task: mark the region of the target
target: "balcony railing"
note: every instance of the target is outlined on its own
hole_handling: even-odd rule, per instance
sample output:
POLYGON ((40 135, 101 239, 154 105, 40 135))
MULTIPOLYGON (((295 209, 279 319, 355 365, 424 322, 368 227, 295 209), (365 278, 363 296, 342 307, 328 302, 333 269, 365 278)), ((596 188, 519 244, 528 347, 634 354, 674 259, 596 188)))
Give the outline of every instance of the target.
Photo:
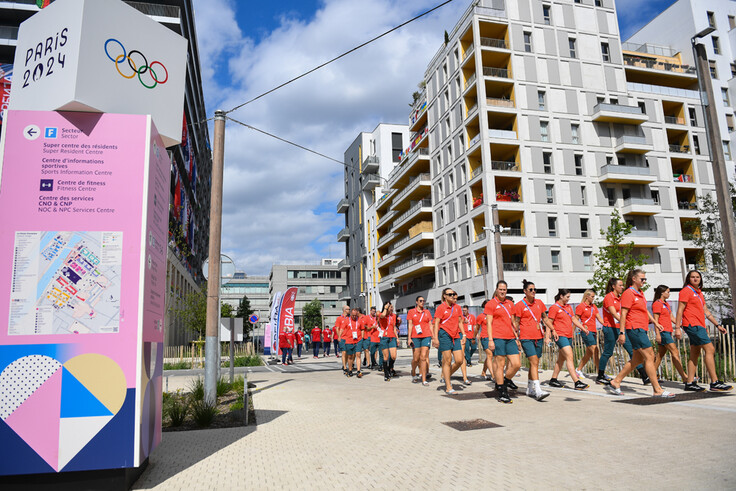
POLYGON ((659 206, 659 201, 652 198, 631 197, 624 199, 623 204, 624 207, 635 205, 650 206, 659 206))
POLYGON ((379 156, 372 155, 366 157, 363 163, 363 167, 362 169, 363 173, 368 173, 378 171, 380 164, 379 156))
POLYGON ((671 124, 682 125, 686 124, 684 118, 675 117, 671 116, 665 116, 664 119, 666 124, 671 124))
POLYGON ((482 233, 477 234, 473 242, 476 243, 485 240, 487 235, 485 231, 481 232, 482 233))
POLYGON ((622 135, 616 139, 616 146, 629 145, 649 145, 645 136, 631 135, 622 135))
POLYGON ((481 135, 479 134, 472 139, 468 142, 468 148, 471 148, 480 141, 481 135))
POLYGON ((653 59, 635 56, 624 54, 624 64, 630 66, 659 70, 696 76, 696 71, 695 67, 689 67, 691 66, 664 62, 653 59))
POLYGON ((671 144, 669 144, 669 151, 672 153, 690 153, 690 149, 689 145, 671 144))
POLYGON ((424 253, 418 255, 391 268, 390 269, 392 274, 399 271, 406 269, 410 267, 426 260, 434 260, 434 253, 424 253))
POLYGON ((594 114, 601 111, 607 111, 639 115, 643 115, 641 108, 638 106, 632 106, 615 104, 605 103, 602 102, 595 105, 593 109, 594 114))
POLYGON ((0 26, 0 39, 8 39, 17 40, 18 36, 18 32, 19 28, 10 26, 0 26))
POLYGON ((493 106, 508 107, 512 108, 515 107, 513 100, 506 98, 487 98, 486 100, 487 104, 493 106))
POLYGON ((483 75, 487 77, 509 78, 509 70, 504 68, 490 67, 483 67, 483 75))
POLYGON ((503 39, 492 38, 484 37, 480 37, 480 43, 482 47, 487 47, 503 49, 508 49, 507 42, 503 39))
POLYGON ((338 241, 343 241, 348 239, 350 234, 349 229, 350 228, 346 227, 344 228, 338 232, 337 237, 338 241))
POLYGON ((490 138, 513 139, 517 139, 517 133, 512 130, 492 129, 488 129, 488 135, 490 138))
POLYGON ((364 174, 362 180, 362 185, 363 189, 371 187, 371 188, 380 185, 381 179, 379 175, 375 174, 364 174))
POLYGON ((470 179, 470 180, 475 179, 475 178, 483 173, 483 166, 481 165, 475 169, 471 172, 470 179))
POLYGON ((424 173, 419 175, 412 178, 404 190, 395 197, 394 203, 398 203, 405 196, 414 190, 414 189, 420 182, 425 181, 430 181, 432 176, 428 173, 424 173))
POLYGON ((502 236, 519 237, 523 235, 522 230, 521 228, 508 228, 504 227, 501 231, 500 233, 502 236))
POLYGON ((411 207, 405 212, 395 219, 391 230, 393 231, 396 228, 407 218, 413 214, 417 212, 423 208, 432 206, 431 199, 424 199, 411 207))
POLYGON ((391 210, 383 215, 378 221, 377 224, 379 226, 383 225, 385 223, 390 220, 398 214, 398 210, 391 210))
POLYGON ((493 170, 508 171, 520 171, 520 167, 518 162, 513 161, 491 161, 491 167, 493 170))
POLYGON ((694 176, 687 174, 673 174, 673 182, 694 183, 694 176))
POLYGON ((349 207, 349 200, 346 198, 342 198, 338 203, 337 208, 337 212, 340 213, 344 213, 349 207))
POLYGON ((393 233, 389 233, 381 236, 382 237, 378 240, 377 247, 380 247, 391 240, 393 240, 399 234, 393 233))
POLYGON ((611 165, 606 165, 602 168, 601 173, 602 175, 607 174, 619 174, 636 175, 649 176, 653 175, 650 167, 643 166, 639 166, 617 165, 609 164, 611 165))
POLYGON ((476 79, 476 75, 474 74, 472 75, 471 75, 465 83, 464 88, 464 90, 471 86, 475 81, 476 79))
POLYGON ((634 237, 659 237, 660 235, 658 230, 654 229, 640 229, 636 228, 631 231, 627 236, 634 237))
POLYGON ((678 201, 678 209, 683 210, 697 211, 698 208, 697 203, 693 202, 684 201, 680 201, 679 203, 678 201))
POLYGON ((525 263, 508 263, 504 262, 503 265, 503 270, 506 271, 527 271, 527 264, 525 263))
POLYGON ((475 104, 474 105, 470 107, 467 111, 467 117, 471 116, 477 109, 479 105, 475 104))

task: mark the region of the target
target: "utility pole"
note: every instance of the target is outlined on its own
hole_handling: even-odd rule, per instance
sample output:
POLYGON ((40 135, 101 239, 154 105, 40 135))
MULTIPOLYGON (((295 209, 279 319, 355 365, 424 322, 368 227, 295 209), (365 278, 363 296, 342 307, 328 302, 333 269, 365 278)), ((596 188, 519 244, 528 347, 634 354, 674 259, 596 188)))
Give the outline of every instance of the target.
POLYGON ((214 135, 210 214, 209 249, 207 296, 207 309, 205 351, 205 368, 204 391, 205 401, 212 404, 216 403, 216 387, 220 361, 219 356, 219 317, 220 313, 219 294, 221 283, 221 256, 222 205, 223 185, 225 122, 225 112, 217 109, 214 116, 214 135))
POLYGON ((713 170, 715 187, 725 252, 725 260, 727 265, 733 313, 736 313, 736 253, 736 227, 733 208, 720 133, 713 89, 705 46, 695 40, 713 32, 714 28, 710 27, 697 34, 691 39, 701 92, 701 100, 705 108, 706 131, 707 131, 713 170))
POLYGON ((503 255, 501 245, 501 229, 498 210, 498 205, 495 203, 491 205, 493 225, 496 264, 497 272, 497 281, 500 281, 504 279, 503 264, 503 255))

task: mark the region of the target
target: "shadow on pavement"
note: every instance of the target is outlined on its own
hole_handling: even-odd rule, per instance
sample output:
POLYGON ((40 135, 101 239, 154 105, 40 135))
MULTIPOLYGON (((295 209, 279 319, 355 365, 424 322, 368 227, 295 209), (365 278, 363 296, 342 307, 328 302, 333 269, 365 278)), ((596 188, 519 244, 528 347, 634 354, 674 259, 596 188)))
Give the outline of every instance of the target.
POLYGON ((258 426, 266 424, 276 419, 282 415, 287 413, 289 411, 271 410, 256 410, 256 422, 258 426))
POLYGON ((252 393, 255 394, 259 393, 266 390, 285 383, 292 381, 294 379, 286 379, 281 381, 280 381, 264 387, 259 388, 259 387, 252 389, 252 393))

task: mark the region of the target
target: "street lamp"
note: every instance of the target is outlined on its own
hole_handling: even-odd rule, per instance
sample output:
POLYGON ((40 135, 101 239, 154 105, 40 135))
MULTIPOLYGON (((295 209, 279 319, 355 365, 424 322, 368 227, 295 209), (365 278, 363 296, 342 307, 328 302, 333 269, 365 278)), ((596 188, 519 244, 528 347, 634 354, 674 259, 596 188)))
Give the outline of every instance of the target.
MULTIPOLYGON (((497 204, 491 204, 493 225, 490 227, 483 227, 483 230, 489 233, 487 238, 490 243, 490 232, 492 232, 494 237, 494 244, 497 275, 498 282, 504 279, 503 268, 503 256, 500 237, 505 228, 499 224, 499 218, 497 204)), ((489 292, 487 282, 487 274, 489 267, 489 260, 487 263, 484 273, 484 286, 486 298, 489 298, 489 292)))
POLYGON ((720 140, 720 131, 715 104, 712 82, 709 69, 705 46, 697 41, 715 31, 715 27, 709 26, 693 36, 691 41, 702 103, 705 108, 705 117, 706 129, 712 162, 715 187, 725 252, 725 259, 727 265, 733 312, 736 313, 736 303, 734 295, 736 291, 736 227, 729 187, 729 181, 725 166, 725 159, 722 144, 720 140))

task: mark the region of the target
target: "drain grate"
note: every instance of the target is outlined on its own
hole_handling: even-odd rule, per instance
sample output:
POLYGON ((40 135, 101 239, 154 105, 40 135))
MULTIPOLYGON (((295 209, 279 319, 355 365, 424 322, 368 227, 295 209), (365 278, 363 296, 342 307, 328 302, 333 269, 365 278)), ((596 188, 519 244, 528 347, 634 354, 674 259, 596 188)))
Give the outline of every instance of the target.
POLYGON ((473 420, 445 422, 441 423, 459 431, 466 431, 483 429, 492 428, 502 427, 502 425, 487 421, 483 419, 477 419, 473 420))
POLYGON ((698 392, 694 393, 682 393, 676 394, 674 398, 665 399, 656 397, 651 397, 635 398, 612 401, 614 402, 628 404, 645 406, 673 402, 679 402, 721 397, 730 395, 730 394, 719 392, 698 392))

